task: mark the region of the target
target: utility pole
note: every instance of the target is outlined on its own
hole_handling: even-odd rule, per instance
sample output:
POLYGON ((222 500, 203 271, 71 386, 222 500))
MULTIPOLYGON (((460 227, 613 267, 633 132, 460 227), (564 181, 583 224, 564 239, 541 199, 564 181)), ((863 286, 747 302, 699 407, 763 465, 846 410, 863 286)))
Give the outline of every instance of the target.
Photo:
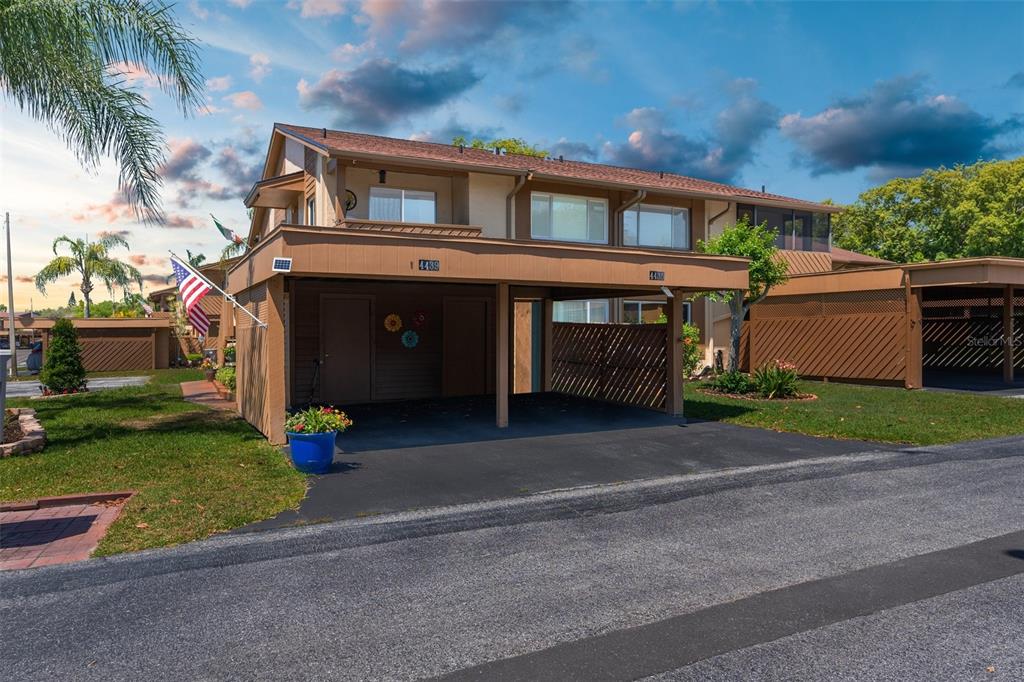
POLYGON ((11 353, 11 366, 10 373, 12 377, 17 377, 18 373, 17 364, 17 356, 15 322, 11 244, 10 223, 9 212, 5 212, 5 219, 6 242, 7 258, 8 300, 9 349, 11 353))

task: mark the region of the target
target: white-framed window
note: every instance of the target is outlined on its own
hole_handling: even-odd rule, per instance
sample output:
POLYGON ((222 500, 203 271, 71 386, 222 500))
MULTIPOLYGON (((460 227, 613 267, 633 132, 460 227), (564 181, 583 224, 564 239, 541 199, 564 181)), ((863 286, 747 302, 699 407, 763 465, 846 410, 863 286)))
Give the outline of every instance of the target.
POLYGON ((436 197, 435 192, 374 186, 370 188, 368 214, 369 220, 375 220, 393 222, 426 223, 432 224, 436 222, 436 197))
MULTIPOLYGON (((643 324, 658 323, 665 312, 665 301, 647 301, 625 300, 623 304, 623 322, 633 324, 643 324)), ((682 301, 683 320, 686 324, 691 322, 691 302, 682 301)))
POLYGON ((306 224, 311 225, 316 225, 316 204, 315 197, 312 197, 307 200, 306 207, 306 211, 307 219, 306 224))
POLYGON ((630 208, 623 213, 624 245, 679 249, 690 249, 690 214, 688 208, 639 204, 630 208))
POLYGON ((591 299, 593 300, 556 301, 553 305, 553 322, 600 323, 607 323, 609 319, 609 301, 605 299, 591 299))
POLYGON ((594 243, 608 243, 607 201, 603 199, 535 192, 531 196, 531 238, 536 239, 594 243))

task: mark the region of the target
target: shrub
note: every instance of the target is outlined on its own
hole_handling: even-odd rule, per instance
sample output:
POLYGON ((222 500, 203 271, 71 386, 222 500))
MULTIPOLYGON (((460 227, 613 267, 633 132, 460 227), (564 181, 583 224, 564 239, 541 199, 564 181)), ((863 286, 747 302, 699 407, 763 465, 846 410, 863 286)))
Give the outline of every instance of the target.
POLYGON ((86 386, 86 373, 82 360, 82 348, 78 342, 77 333, 72 323, 67 319, 60 319, 54 325, 51 332, 51 340, 47 350, 45 363, 39 375, 40 382, 46 389, 45 393, 52 394, 69 393, 84 390, 86 386))
POLYGON ((234 346, 230 346, 224 349, 224 354, 225 362, 234 362, 236 353, 234 346))
POLYGON ((325 433, 334 431, 343 432, 353 424, 352 420, 343 412, 331 407, 311 407, 305 410, 295 413, 287 417, 285 424, 285 432, 298 433, 325 433))
POLYGON ((204 359, 204 355, 201 353, 187 353, 185 356, 189 366, 197 366, 204 359))
POLYGON ((216 375, 216 380, 232 391, 234 391, 236 387, 236 373, 234 367, 225 366, 217 370, 216 375))
POLYGON ((683 378, 687 379, 694 375, 702 360, 702 352, 699 346, 700 330, 697 326, 686 322, 682 327, 680 338, 683 344, 683 378))
POLYGON ((753 382, 758 393, 764 398, 771 399, 791 398, 797 396, 797 382, 799 377, 794 364, 779 360, 774 360, 763 365, 753 373, 753 382))
POLYGON ((749 376, 743 372, 735 371, 731 371, 722 373, 713 379, 709 385, 713 390, 724 393, 739 394, 749 393, 755 390, 754 384, 749 376))

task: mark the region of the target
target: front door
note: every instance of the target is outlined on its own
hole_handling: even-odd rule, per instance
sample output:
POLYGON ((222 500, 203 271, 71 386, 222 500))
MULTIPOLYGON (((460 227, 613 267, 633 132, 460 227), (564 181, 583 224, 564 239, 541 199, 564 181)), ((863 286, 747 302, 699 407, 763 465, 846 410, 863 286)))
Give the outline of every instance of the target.
POLYGON ((373 302, 371 297, 331 295, 322 295, 320 301, 320 399, 324 402, 334 404, 350 404, 368 402, 372 399, 373 333, 373 302))

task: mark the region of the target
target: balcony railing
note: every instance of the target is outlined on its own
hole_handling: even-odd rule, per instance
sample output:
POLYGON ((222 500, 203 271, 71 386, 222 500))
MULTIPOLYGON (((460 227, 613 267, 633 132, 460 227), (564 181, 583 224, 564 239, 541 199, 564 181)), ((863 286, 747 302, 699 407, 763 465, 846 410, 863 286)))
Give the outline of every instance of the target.
POLYGON ((383 233, 411 234, 437 236, 477 238, 481 236, 482 228, 477 226, 449 224, 417 223, 408 223, 347 218, 336 221, 335 226, 342 229, 359 231, 383 233))

